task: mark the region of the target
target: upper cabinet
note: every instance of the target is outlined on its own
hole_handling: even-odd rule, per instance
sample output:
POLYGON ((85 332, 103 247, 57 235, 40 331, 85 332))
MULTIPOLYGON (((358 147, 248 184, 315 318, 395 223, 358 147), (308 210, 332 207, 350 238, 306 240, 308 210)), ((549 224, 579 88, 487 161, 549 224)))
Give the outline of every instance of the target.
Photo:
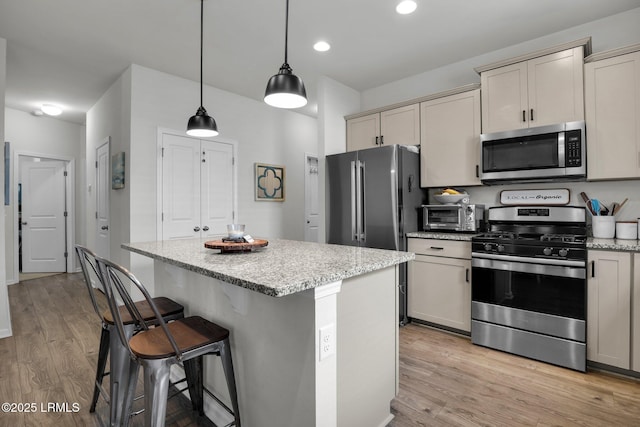
POLYGON ((352 151, 384 145, 398 144, 407 145, 418 145, 420 141, 420 120, 419 103, 373 113, 363 116, 351 118, 347 118, 346 124, 347 130, 347 151, 352 151))
POLYGON ((421 119, 421 187, 467 186, 480 185, 479 172, 479 138, 481 131, 480 96, 480 88, 436 98, 420 103, 421 119))
POLYGON ((545 55, 540 54, 552 49, 475 69, 481 74, 482 101, 482 132, 487 133, 584 120, 583 64, 584 60, 584 46, 578 46, 545 55), (523 58, 530 59, 518 61, 523 58))
POLYGON ((585 67, 585 101, 587 133, 587 178, 591 180, 610 179, 640 178, 640 44, 627 48, 595 55, 588 58, 585 67))

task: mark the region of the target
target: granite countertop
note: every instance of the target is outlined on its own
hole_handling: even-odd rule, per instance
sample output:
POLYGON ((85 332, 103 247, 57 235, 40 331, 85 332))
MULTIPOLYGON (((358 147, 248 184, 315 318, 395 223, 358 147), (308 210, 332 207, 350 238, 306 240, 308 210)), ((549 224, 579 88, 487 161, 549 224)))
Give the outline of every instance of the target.
POLYGON ((248 252, 230 253, 223 253, 219 250, 205 248, 203 243, 212 238, 159 241, 136 243, 126 243, 121 245, 124 249, 204 275, 271 296, 280 297, 317 287, 321 285, 360 275, 409 261, 416 257, 413 253, 396 251, 275 239, 269 241, 268 246, 248 252))
POLYGON ((621 251, 640 252, 640 240, 614 239, 609 239, 595 238, 591 237, 587 239, 587 249, 600 249, 621 251))
POLYGON ((451 232, 424 231, 423 231, 419 231, 413 232, 406 233, 406 236, 410 238, 436 239, 443 240, 470 241, 475 234, 473 233, 451 232))

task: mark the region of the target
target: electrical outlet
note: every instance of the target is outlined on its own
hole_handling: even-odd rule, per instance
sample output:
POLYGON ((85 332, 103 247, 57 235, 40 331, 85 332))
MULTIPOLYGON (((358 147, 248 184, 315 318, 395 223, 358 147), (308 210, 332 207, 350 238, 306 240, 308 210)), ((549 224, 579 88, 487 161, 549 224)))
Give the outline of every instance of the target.
POLYGON ((335 355, 336 349, 336 331, 335 324, 332 323, 323 327, 319 329, 319 360, 321 361, 331 356, 335 355))

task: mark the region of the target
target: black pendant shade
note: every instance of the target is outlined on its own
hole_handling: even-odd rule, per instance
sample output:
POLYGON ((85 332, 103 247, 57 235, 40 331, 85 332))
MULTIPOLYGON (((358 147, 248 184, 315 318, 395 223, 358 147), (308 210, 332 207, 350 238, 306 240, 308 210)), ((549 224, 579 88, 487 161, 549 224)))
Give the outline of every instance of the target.
POLYGON ((209 137, 218 135, 217 125, 213 117, 209 116, 203 106, 203 0, 201 0, 201 23, 200 46, 200 106, 197 111, 196 114, 189 119, 187 129, 187 134, 191 136, 202 137, 209 137))
POLYGON ((288 32, 288 20, 289 0, 286 0, 285 42, 285 53, 284 62, 278 73, 270 78, 266 87, 264 100, 269 105, 280 108, 298 108, 307 104, 306 91, 302 79, 295 75, 287 62, 288 32))
POLYGON ((217 125, 213 117, 209 116, 203 106, 200 106, 194 116, 190 117, 189 122, 188 120, 187 134, 191 136, 202 137, 218 136, 217 125))

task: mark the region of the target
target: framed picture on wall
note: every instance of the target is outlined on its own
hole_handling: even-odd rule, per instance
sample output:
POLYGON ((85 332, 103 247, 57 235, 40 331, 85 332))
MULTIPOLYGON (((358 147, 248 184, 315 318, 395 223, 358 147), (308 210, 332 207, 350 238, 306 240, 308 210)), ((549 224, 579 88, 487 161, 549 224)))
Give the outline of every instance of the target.
POLYGON ((123 189, 125 185, 125 152, 120 152, 112 155, 112 189, 123 189))
POLYGON ((285 167, 283 166, 255 163, 255 199, 258 201, 276 201, 283 202, 285 199, 285 167))

